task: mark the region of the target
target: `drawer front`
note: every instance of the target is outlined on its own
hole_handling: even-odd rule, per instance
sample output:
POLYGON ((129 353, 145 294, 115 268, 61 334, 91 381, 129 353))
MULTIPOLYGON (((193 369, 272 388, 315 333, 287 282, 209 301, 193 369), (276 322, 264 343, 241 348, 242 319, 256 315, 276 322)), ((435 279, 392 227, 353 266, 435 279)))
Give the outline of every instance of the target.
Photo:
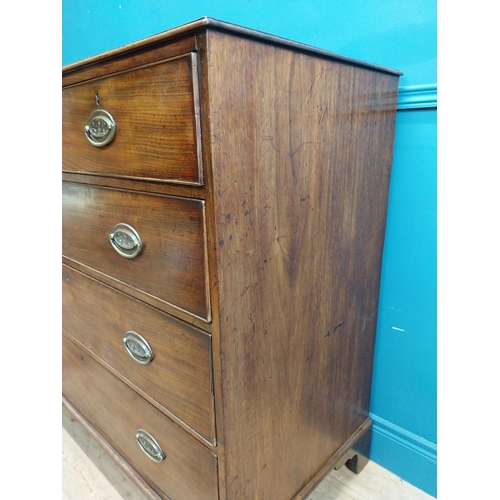
POLYGON ((63 336, 63 393, 71 403, 75 405, 89 421, 146 480, 153 483, 171 500, 216 500, 218 495, 217 488, 217 458, 207 449, 89 356, 78 348, 75 344, 63 336), (136 442, 136 433, 142 428, 154 437, 166 456, 159 464, 147 457, 136 442))
POLYGON ((210 336, 170 318, 156 309, 98 282, 71 268, 63 265, 62 280, 63 285, 62 296, 63 301, 62 324, 64 330, 161 405, 183 421, 211 443, 215 438, 212 388, 211 345, 210 336), (139 334, 139 349, 151 349, 152 359, 140 355, 132 357, 137 350, 135 334, 139 334), (123 342, 127 332, 134 332, 130 336, 132 356, 127 350, 123 342))
MULTIPOLYGON (((165 196, 143 194, 72 184, 63 182, 63 199, 62 216, 63 226, 62 243, 64 256, 105 275, 123 289, 132 289, 143 295, 146 301, 150 295, 158 298, 166 304, 181 309, 206 321, 210 321, 210 310, 207 291, 208 283, 206 259, 205 209, 203 201, 165 196), (117 253, 109 240, 115 226, 122 223, 127 224, 136 230, 142 243, 142 250, 135 258, 128 258, 117 253)), ((173 307, 166 307, 171 313, 173 307)))
POLYGON ((187 55, 126 72, 95 79, 63 89, 63 124, 62 133, 63 171, 116 177, 150 179, 197 185, 203 185, 199 133, 200 128, 197 84, 196 53, 187 55), (109 112, 116 124, 115 138, 106 146, 96 147, 86 138, 85 129, 91 113, 97 108, 95 94, 99 96, 100 109, 109 112))

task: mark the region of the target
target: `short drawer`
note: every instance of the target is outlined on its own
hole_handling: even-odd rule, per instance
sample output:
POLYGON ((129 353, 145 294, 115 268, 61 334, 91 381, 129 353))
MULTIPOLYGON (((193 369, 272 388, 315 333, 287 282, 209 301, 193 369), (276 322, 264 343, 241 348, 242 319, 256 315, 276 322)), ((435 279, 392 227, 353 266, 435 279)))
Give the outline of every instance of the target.
MULTIPOLYGON (((63 355, 63 394, 89 421, 103 436, 149 483, 154 485, 171 500, 216 500, 218 495, 217 478, 217 457, 211 452, 146 401, 106 369, 81 350, 63 335, 62 351, 63 355), (140 429, 147 431, 154 438, 164 454, 164 459, 157 463, 143 452, 135 437, 140 429)), ((146 443, 146 448, 155 451, 151 444, 146 443)))
MULTIPOLYGON (((166 196, 143 194, 67 183, 63 183, 63 196, 62 219, 63 223, 62 244, 63 256, 90 268, 115 283, 118 288, 123 289, 147 301, 152 296, 158 298, 169 312, 181 309, 206 321, 210 321, 206 256, 205 201, 166 196), (136 232, 140 240, 142 249, 136 257, 129 258, 116 251, 111 242, 110 234, 116 235, 112 240, 117 244, 117 234, 123 236, 123 232, 115 229, 119 224, 125 224, 136 232)), ((130 244, 132 250, 139 248, 137 244, 130 244)), ((122 244, 125 250, 131 240, 122 244)))
POLYGON ((98 282, 63 264, 62 279, 62 326, 65 331, 93 352, 130 382, 184 422, 211 443, 215 442, 215 431, 212 386, 211 336, 170 318, 156 309, 98 282))
POLYGON ((196 53, 190 53, 183 56, 88 81, 63 88, 62 103, 62 137, 63 171, 122 178, 136 178, 196 185, 203 185, 201 152, 199 100, 197 86, 196 53), (115 123, 115 135, 109 144, 97 147, 88 140, 85 130, 92 114, 97 109, 108 112, 115 123), (97 93, 99 106, 95 105, 97 93))

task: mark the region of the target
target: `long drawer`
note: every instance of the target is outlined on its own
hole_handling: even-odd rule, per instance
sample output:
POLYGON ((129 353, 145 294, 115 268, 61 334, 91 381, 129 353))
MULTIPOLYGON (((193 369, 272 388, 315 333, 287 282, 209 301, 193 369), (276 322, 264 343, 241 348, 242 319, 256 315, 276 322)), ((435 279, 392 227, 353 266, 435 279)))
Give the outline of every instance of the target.
POLYGON ((199 136, 200 132, 197 82, 196 53, 191 53, 170 60, 159 62, 140 68, 86 81, 63 89, 62 104, 62 129, 63 171, 115 177, 145 179, 197 185, 203 184, 199 136), (92 127, 92 120, 99 119, 103 112, 109 113, 106 117, 109 124, 97 129, 99 139, 103 144, 107 133, 114 128, 114 138, 105 146, 96 146, 88 140, 85 130, 87 123, 92 127), (99 106, 95 103, 97 94, 99 106), (109 125, 112 118, 114 126, 109 125))
POLYGON ((63 227, 62 242, 63 256, 90 268, 111 280, 120 288, 147 301, 150 296, 159 298, 170 313, 176 308, 210 322, 210 308, 208 294, 208 277, 206 259, 205 209, 203 200, 153 195, 73 184, 64 182, 62 216, 63 227), (133 252, 140 248, 140 253, 132 258, 128 251, 133 252))
POLYGON ((62 275, 62 299, 63 304, 62 321, 63 329, 159 404, 184 422, 211 443, 215 443, 215 431, 212 386, 211 339, 209 335, 170 318, 154 308, 98 282, 63 264, 62 275))
POLYGON ((214 500, 218 497, 217 474, 217 457, 141 397, 69 340, 63 335, 63 394, 89 421, 118 452, 149 482, 155 485, 171 500, 214 500), (164 459, 157 463, 143 451, 136 438, 138 434, 143 447, 152 454, 164 455, 164 459), (150 435, 145 435, 142 431, 146 431, 150 435), (151 436, 157 442, 152 442, 151 436))

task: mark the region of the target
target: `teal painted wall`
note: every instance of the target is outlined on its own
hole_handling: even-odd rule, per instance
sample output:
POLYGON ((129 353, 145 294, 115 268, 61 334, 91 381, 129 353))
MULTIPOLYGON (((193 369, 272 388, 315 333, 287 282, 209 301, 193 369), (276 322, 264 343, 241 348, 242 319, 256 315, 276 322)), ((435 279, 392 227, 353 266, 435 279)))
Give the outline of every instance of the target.
POLYGON ((423 490, 436 496, 436 126, 436 30, 436 0, 314 0, 278 0, 186 1, 130 0, 112 1, 62 0, 63 64, 68 64, 202 17, 209 16, 403 71, 400 83, 400 107, 397 118, 395 146, 382 274, 371 409, 374 428, 371 459, 423 490))
POLYGON ((437 408, 436 367, 437 363, 436 334, 436 189, 436 108, 400 110, 397 114, 395 145, 383 261, 372 392, 371 415, 374 422, 374 436, 372 445, 371 458, 396 474, 436 497, 437 480, 436 476, 437 408))

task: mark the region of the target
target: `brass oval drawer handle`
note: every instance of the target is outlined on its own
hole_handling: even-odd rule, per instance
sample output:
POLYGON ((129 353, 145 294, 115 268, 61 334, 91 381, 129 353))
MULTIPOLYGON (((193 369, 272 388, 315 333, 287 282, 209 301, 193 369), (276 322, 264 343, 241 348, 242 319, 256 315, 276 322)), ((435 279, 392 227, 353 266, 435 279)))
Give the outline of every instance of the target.
POLYGON ((113 228, 112 232, 109 236, 110 243, 119 255, 130 259, 136 257, 142 251, 142 241, 137 231, 130 225, 123 223, 119 223, 113 228))
POLYGON ((116 130, 116 124, 111 114, 103 109, 98 108, 94 110, 90 115, 84 130, 87 138, 92 145, 96 147, 101 147, 110 143, 115 136, 116 130))
POLYGON ((123 339, 123 343, 127 351, 134 360, 141 364, 147 364, 151 362, 153 358, 153 353, 151 348, 148 343, 141 335, 136 332, 132 331, 128 331, 123 339))
POLYGON ((150 433, 143 429, 139 429, 136 435, 136 439, 142 451, 152 460, 158 463, 162 462, 166 457, 160 446, 154 437, 150 433))

